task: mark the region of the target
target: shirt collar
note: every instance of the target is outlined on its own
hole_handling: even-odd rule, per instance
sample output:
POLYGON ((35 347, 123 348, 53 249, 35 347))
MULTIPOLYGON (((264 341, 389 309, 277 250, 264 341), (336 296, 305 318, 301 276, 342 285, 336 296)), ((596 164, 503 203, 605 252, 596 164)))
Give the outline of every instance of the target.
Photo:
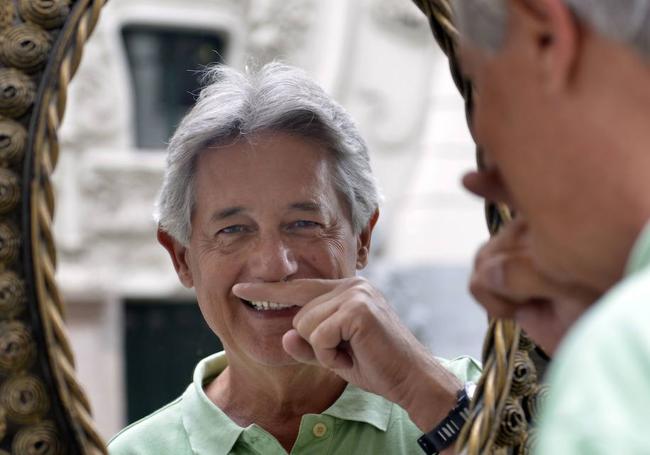
POLYGON ((650 222, 648 222, 638 238, 632 251, 626 268, 626 275, 630 275, 638 272, 644 268, 650 265, 650 222))
POLYGON ((341 396, 326 410, 322 413, 339 419, 363 422, 371 425, 384 432, 388 429, 393 404, 377 395, 365 391, 355 386, 348 384, 341 396))
MULTIPOLYGON (((193 376, 193 382, 184 393, 182 403, 182 420, 194 453, 212 453, 216 455, 227 455, 236 443, 245 429, 237 425, 217 406, 209 399, 204 390, 204 385, 223 371, 229 363, 224 351, 202 359, 196 366, 193 376)), ((355 386, 348 384, 341 395, 323 414, 339 419, 367 423, 384 432, 388 429, 393 404, 377 395, 362 390, 355 386)))
POLYGON ((224 370, 228 363, 224 351, 205 358, 198 363, 193 373, 193 382, 187 389, 183 396, 182 421, 189 438, 190 444, 194 453, 211 453, 217 455, 227 455, 237 441, 244 429, 236 424, 217 406, 207 396, 203 388, 206 383, 224 370))

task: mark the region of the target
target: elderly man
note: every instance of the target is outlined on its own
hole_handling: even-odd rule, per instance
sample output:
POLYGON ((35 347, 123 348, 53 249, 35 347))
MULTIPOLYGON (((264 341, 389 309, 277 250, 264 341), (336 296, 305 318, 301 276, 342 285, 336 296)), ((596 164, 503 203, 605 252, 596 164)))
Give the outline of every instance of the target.
POLYGON ((560 346, 550 376, 552 392, 541 423, 539 454, 650 454, 650 436, 647 430, 650 405, 650 157, 650 132, 645 121, 650 113, 650 0, 580 0, 490 1, 466 0, 455 3, 464 40, 463 64, 476 89, 474 131, 488 158, 487 171, 466 177, 466 186, 491 199, 508 202, 519 214, 519 220, 480 254, 473 288, 490 313, 515 318, 551 352, 574 321, 589 307, 560 346), (598 294, 604 294, 594 305, 590 305, 598 294))
MULTIPOLYGON (((647 430, 650 405, 650 227, 650 132, 647 123, 650 113, 650 0, 459 0, 454 2, 462 38, 461 49, 463 67, 475 88, 474 135, 486 154, 487 170, 467 175, 464 185, 479 195, 512 205, 519 219, 494 239, 478 254, 472 290, 492 315, 516 319, 550 353, 560 344, 550 375, 552 393, 541 422, 539 454, 650 454, 650 434, 647 430)), ((441 426, 440 409, 421 386, 436 377, 419 355, 385 361, 376 353, 397 340, 371 336, 383 333, 380 326, 356 336, 359 328, 335 314, 309 317, 307 311, 295 320, 295 331, 285 336, 285 347, 295 358, 353 371, 360 365, 419 398, 402 402, 423 431, 441 426), (413 373, 406 378, 396 373, 410 367, 413 373), (346 344, 344 355, 335 347, 343 340, 346 344)), ((286 297, 280 285, 237 288, 241 295, 269 295, 281 303, 286 297)), ((297 283, 289 291, 305 300, 301 304, 328 296, 316 285, 297 283)), ((352 293, 344 297, 334 288, 329 292, 342 309, 351 301, 368 299, 352 293)), ((434 450, 447 446, 449 441, 435 445, 434 450)))
MULTIPOLYGON (((292 324, 302 309, 289 302, 278 302, 268 298, 241 298, 233 293, 233 287, 242 283, 295 283, 308 278, 312 284, 360 292, 373 289, 363 280, 354 276, 368 261, 372 232, 378 217, 378 193, 365 144, 347 113, 300 71, 280 64, 269 64, 255 74, 243 74, 222 66, 212 71, 211 82, 202 92, 196 105, 184 119, 169 144, 167 169, 158 204, 159 218, 158 240, 167 249, 182 285, 195 289, 200 309, 210 328, 219 336, 225 351, 202 360, 195 369, 193 382, 179 399, 119 433, 108 446, 112 454, 379 454, 410 454, 417 450, 419 431, 402 407, 348 384, 350 380, 407 407, 405 389, 381 381, 377 376, 337 374, 326 367, 298 362, 284 351, 283 344, 292 344, 292 324)), ((357 324, 373 320, 369 326, 384 328, 377 341, 400 333, 400 343, 385 344, 382 357, 430 356, 402 325, 386 303, 376 298, 354 308, 357 324)), ((440 412, 444 414, 460 382, 478 378, 479 368, 468 358, 442 364, 430 358, 426 366, 435 373, 440 412)), ((336 310, 331 298, 309 303, 311 314, 326 314, 336 310)))

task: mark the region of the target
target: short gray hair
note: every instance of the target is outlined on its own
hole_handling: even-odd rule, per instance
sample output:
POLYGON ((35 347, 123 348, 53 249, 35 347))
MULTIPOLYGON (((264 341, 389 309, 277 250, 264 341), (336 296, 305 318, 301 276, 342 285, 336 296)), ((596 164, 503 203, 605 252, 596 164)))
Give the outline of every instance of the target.
MULTIPOLYGON (((629 45, 645 57, 650 59, 650 0, 563 0, 567 7, 571 9, 578 19, 606 37, 629 45)), ((504 42, 507 26, 507 0, 454 0, 453 5, 458 27, 462 35, 468 38, 474 44, 491 51, 497 51, 504 42)))
POLYGON ((221 145, 265 131, 285 132, 324 145, 330 154, 335 188, 348 205, 354 230, 356 234, 366 226, 379 204, 379 193, 376 181, 371 169, 367 146, 348 113, 301 70, 275 61, 255 71, 241 72, 223 65, 215 66, 208 70, 204 80, 208 83, 202 90, 195 105, 183 119, 169 143, 166 169, 154 216, 160 228, 187 246, 191 235, 191 218, 194 207, 195 169, 198 156, 210 146, 221 145))

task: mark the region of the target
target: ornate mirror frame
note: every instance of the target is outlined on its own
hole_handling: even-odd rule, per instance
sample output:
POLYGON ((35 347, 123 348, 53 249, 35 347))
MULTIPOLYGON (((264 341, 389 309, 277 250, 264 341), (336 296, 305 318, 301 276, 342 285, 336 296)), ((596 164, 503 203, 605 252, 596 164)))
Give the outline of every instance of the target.
POLYGON ((0 427, 0 453, 32 454, 87 453, 106 453, 103 442, 94 429, 88 401, 75 377, 74 358, 66 335, 63 303, 55 282, 56 252, 52 231, 55 202, 51 179, 59 153, 57 131, 65 110, 67 87, 81 59, 83 47, 98 20, 104 1, 30 0, 3 0, 0 6, 0 197, 0 427))
MULTIPOLYGON (((55 200, 51 179, 59 153, 57 131, 65 111, 67 87, 79 64, 84 45, 96 24, 106 0, 0 0, 0 454, 94 454, 107 453, 103 442, 94 428, 88 400, 75 377, 74 357, 69 344, 64 323, 65 308, 55 280, 56 249, 52 232, 55 200)), ((533 439, 527 423, 533 420, 544 388, 537 383, 545 363, 534 346, 513 323, 492 320, 484 345, 484 373, 474 405, 470 424, 466 427, 460 443, 471 454, 496 453, 527 453, 533 439)), ((452 75, 465 101, 471 124, 471 85, 462 77, 455 55, 455 34, 449 0, 414 0, 418 7, 428 16, 434 36, 449 58, 452 75)), ((488 222, 493 233, 508 215, 507 208, 487 206, 488 222)))

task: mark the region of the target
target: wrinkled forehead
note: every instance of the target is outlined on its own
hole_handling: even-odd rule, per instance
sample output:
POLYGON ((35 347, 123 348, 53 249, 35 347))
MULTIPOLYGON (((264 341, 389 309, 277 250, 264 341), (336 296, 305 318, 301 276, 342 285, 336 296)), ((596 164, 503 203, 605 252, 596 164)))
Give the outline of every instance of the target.
POLYGON ((288 194, 303 195, 310 193, 330 196, 335 186, 330 155, 326 149, 318 143, 290 134, 274 132, 267 132, 221 145, 213 145, 201 152, 196 163, 196 199, 203 195, 214 197, 240 197, 244 195, 253 199, 263 199, 281 190, 288 194))

